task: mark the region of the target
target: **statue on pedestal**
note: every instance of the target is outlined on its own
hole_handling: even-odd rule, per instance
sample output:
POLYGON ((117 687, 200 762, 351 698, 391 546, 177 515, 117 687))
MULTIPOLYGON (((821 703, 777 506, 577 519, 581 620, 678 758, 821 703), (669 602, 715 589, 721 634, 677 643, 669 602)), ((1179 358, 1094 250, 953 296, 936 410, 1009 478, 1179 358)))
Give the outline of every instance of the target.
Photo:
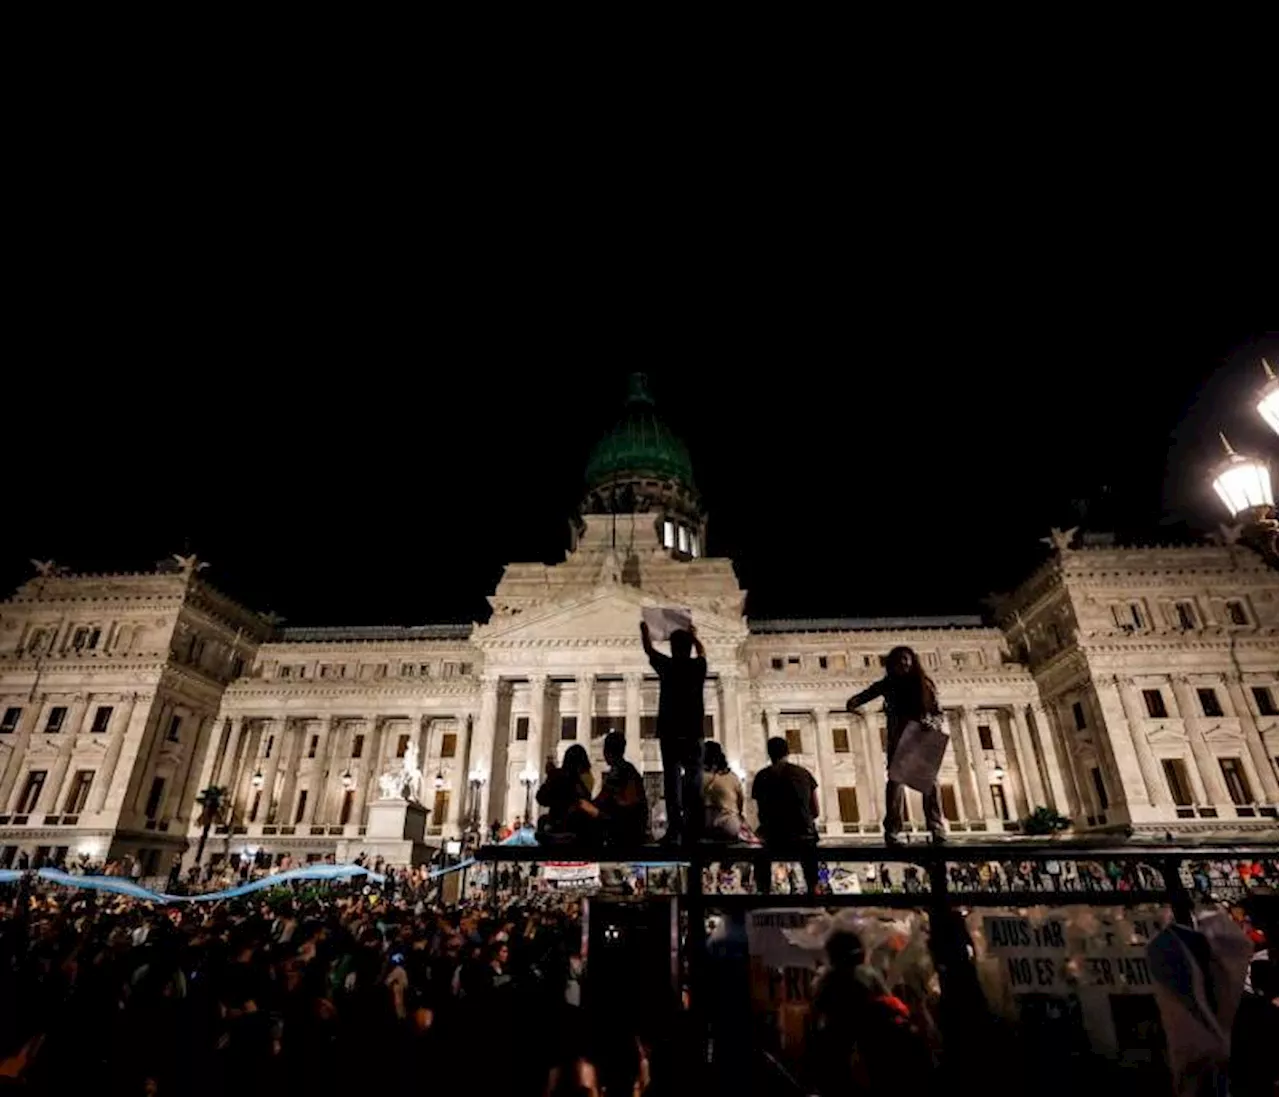
POLYGON ((381 800, 397 799, 418 800, 422 781, 422 773, 419 764, 417 745, 411 740, 403 757, 399 759, 397 765, 380 775, 378 779, 381 800))

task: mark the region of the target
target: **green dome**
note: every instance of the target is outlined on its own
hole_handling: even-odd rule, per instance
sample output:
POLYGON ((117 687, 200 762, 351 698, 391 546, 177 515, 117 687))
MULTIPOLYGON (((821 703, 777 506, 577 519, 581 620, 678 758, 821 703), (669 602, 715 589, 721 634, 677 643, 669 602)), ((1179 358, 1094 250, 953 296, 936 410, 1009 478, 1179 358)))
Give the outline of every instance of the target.
POLYGON ((587 486, 594 488, 638 476, 678 481, 689 489, 693 487, 692 467, 687 448, 657 416, 644 373, 631 374, 626 409, 621 419, 594 449, 586 468, 587 486))

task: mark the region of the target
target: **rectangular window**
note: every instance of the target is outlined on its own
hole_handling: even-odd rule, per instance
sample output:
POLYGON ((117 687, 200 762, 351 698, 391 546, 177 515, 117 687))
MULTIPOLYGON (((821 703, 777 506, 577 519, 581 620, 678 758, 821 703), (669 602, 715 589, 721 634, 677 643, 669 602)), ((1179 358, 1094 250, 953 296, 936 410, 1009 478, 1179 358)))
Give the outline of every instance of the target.
POLYGON ((1226 602, 1225 607, 1229 623, 1233 625, 1243 626, 1249 624, 1249 619, 1243 603, 1239 600, 1233 599, 1226 602))
POLYGON ((850 753, 849 730, 845 727, 834 727, 831 732, 832 736, 833 749, 835 753, 850 753))
POLYGON ((113 712, 113 706, 99 706, 95 712, 94 718, 91 725, 91 733, 98 734, 102 734, 108 731, 109 726, 113 712))
POLYGON ((401 664, 399 670, 400 676, 405 677, 410 677, 414 675, 415 671, 414 665, 410 664, 401 664))
POLYGON ((1076 730, 1084 730, 1087 726, 1087 720, 1082 703, 1078 702, 1072 702, 1072 712, 1076 730))
POLYGON ((356 734, 353 738, 350 758, 354 759, 358 759, 362 757, 365 740, 364 734, 356 734))
POLYGON ((1198 626, 1197 620, 1193 606, 1189 602, 1182 601, 1175 603, 1175 610, 1179 626, 1183 629, 1190 630, 1195 630, 1198 626))
POLYGON ((709 713, 705 713, 703 719, 703 737, 706 739, 715 739, 715 727, 713 714, 709 713))
POLYGON ((464 677, 472 675, 472 664, 468 662, 459 664, 459 674, 464 677))
POLYGON ((577 739, 577 716, 564 716, 561 718, 560 733, 560 739, 563 741, 577 739))
POLYGON ((859 823, 860 819, 856 789, 852 787, 842 787, 837 789, 837 797, 841 823, 859 823))
POLYGON ((345 826, 350 821, 354 804, 354 790, 346 790, 343 795, 339 817, 339 824, 345 826))
POLYGON ((327 664, 320 664, 318 668, 318 677, 322 678, 329 678, 331 671, 331 665, 327 664))
POLYGON ((144 806, 144 816, 149 820, 154 820, 158 813, 162 796, 164 791, 165 779, 161 777, 155 777, 152 783, 144 806))
POLYGON ((799 656, 788 656, 786 662, 788 671, 799 671, 801 667, 801 660, 799 656))
POLYGON ((84 810, 94 775, 94 770, 78 770, 75 774, 66 798, 63 810, 65 814, 79 814, 84 810))
POLYGON ((430 677, 430 664, 420 664, 418 668, 418 675, 421 677, 430 677))
POLYGON ((450 732, 442 733, 440 753, 441 758, 452 758, 456 756, 457 737, 456 733, 450 732))
POLYGON ((773 657, 771 660, 771 669, 778 671, 784 670, 784 660, 780 657, 773 657))
POLYGON ((991 793, 997 817, 1004 821, 1008 821, 1010 817, 1006 798, 1002 785, 997 783, 991 785, 991 793))
POLYGON ((1100 807, 1104 811, 1108 809, 1109 805, 1109 799, 1101 771, 1098 767, 1091 768, 1091 777, 1100 807))
POLYGON ((801 730, 798 728, 787 728, 784 733, 788 748, 789 753, 794 754, 798 754, 803 753, 803 744, 801 730))
POLYGON ((292 673, 292 666, 281 664, 278 669, 278 677, 281 679, 287 679, 291 677, 292 673))
POLYGON ((1224 714, 1215 690, 1211 688, 1196 688, 1197 695, 1204 717, 1220 717, 1224 714))
POLYGON ((1237 758, 1224 757, 1219 759, 1220 768, 1230 797, 1233 804, 1240 806, 1251 804, 1253 799, 1241 761, 1237 758))
POLYGON ((1168 714, 1161 690, 1157 689, 1144 689, 1142 693, 1149 717, 1154 718, 1165 718, 1168 714))
POLYGON ((978 731, 981 749, 986 750, 995 750, 992 730, 989 725, 978 725, 978 731))
POLYGON ((263 758, 270 759, 274 745, 274 735, 267 737, 263 758))
POLYGON ((664 520, 663 525, 663 547, 668 549, 675 548, 675 525, 673 521, 668 520, 664 520))
POLYGON ((655 740, 658 738, 657 722, 657 717, 652 715, 642 715, 640 718, 640 738, 655 740))
MULTIPOLYGON (((7 707, 4 711, 3 718, 0 722, 0 734, 10 734, 15 732, 21 716, 22 711, 22 707, 7 707)), ((1255 697, 1257 692, 1255 689, 1255 697)))
POLYGON ((304 818, 308 796, 308 792, 304 789, 299 792, 297 802, 294 819, 294 825, 301 823, 304 818))
POLYGON ((27 815, 34 811, 37 804, 47 776, 47 770, 33 770, 28 773, 16 810, 16 814, 27 815))
POLYGON ((600 739, 613 731, 625 732, 625 718, 621 716, 605 716, 594 716, 591 721, 591 739, 600 739))
POLYGON ((449 791, 436 791, 430 817, 430 823, 434 826, 441 826, 447 821, 450 795, 449 791))
POLYGON ((397 740, 395 755, 396 758, 402 758, 406 755, 410 739, 410 734, 401 734, 397 740))
POLYGON ((388 664, 379 664, 374 666, 373 671, 373 677, 376 679, 381 679, 387 676, 388 664))
POLYGON ((950 784, 943 784, 939 786, 942 811, 945 819, 951 822, 958 822, 960 818, 959 814, 955 787, 950 784))
POLYGON ((1131 603, 1129 607, 1131 622, 1135 628, 1140 629, 1144 627, 1144 617, 1139 603, 1131 603))
POLYGON ((179 741, 179 734, 182 723, 182 717, 178 715, 173 715, 169 723, 166 739, 171 742, 175 742, 179 741))
POLYGON ((1191 788, 1184 762, 1180 759, 1163 759, 1162 766, 1165 777, 1174 805, 1180 807, 1190 807, 1193 803, 1191 788))
MULTIPOLYGON (((1265 716, 1273 716, 1278 715, 1277 707, 1271 690, 1267 687, 1252 687, 1252 693, 1254 701, 1260 715, 1265 716)), ((5 722, 7 725, 9 718, 9 713, 21 710, 10 709, 6 711, 5 722)), ((7 730, 4 726, 0 726, 0 731, 7 730)), ((14 722, 16 726, 16 716, 14 722)))
POLYGON ((64 722, 67 711, 66 706, 56 706, 50 709, 50 710, 44 730, 46 734, 53 734, 59 732, 64 722))
POLYGON ((526 716, 522 716, 516 718, 515 735, 516 741, 527 741, 529 737, 530 718, 526 716))
POLYGON ((319 735, 312 735, 309 740, 307 758, 312 759, 316 757, 319 743, 319 735))
POLYGON ((824 670, 828 669, 828 656, 819 656, 818 661, 819 669, 824 670))
POLYGON ((1127 608, 1120 604, 1112 604, 1111 609, 1113 619, 1116 625, 1121 628, 1126 628, 1130 627, 1130 622, 1127 612, 1127 608))
POLYGON ((256 821, 258 817, 258 813, 260 809, 262 800, 262 790, 255 790, 249 813, 249 821, 256 821))
POLYGON ((683 553, 687 553, 689 549, 688 531, 686 527, 682 525, 678 527, 677 536, 678 550, 683 553))

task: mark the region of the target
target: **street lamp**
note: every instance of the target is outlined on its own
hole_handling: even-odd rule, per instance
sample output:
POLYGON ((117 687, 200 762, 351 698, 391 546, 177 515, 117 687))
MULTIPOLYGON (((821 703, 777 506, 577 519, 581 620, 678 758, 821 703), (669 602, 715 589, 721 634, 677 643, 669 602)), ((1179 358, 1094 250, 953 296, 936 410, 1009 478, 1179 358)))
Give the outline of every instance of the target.
POLYGON ((471 819, 473 827, 479 828, 480 790, 487 778, 484 768, 478 765, 470 771, 469 780, 471 802, 471 819))
POLYGON ((1003 766, 997 764, 992 770, 991 773, 992 777, 998 782, 1002 782, 1006 776, 1006 772, 1003 766))
POLYGON ((265 779, 262 772, 259 768, 251 777, 251 785, 256 790, 260 790, 263 788, 265 779))
POLYGON ((528 763, 519 776, 520 782, 525 786, 526 794, 526 801, 524 818, 526 825, 531 825, 532 805, 532 793, 540 775, 528 763))
POLYGON ((1280 434, 1280 381, 1264 357, 1262 364, 1266 375, 1267 381, 1258 393, 1257 411, 1273 430, 1280 434))
POLYGON ((446 780, 442 772, 439 770, 433 780, 433 787, 436 792, 442 791, 446 785, 446 780))
POLYGON ((1268 465, 1262 460, 1241 455, 1234 450, 1224 435, 1219 433, 1227 456, 1217 468, 1212 482, 1214 490, 1240 529, 1240 539, 1258 552, 1274 566, 1277 560, 1277 521, 1268 465))
POLYGON ((731 772, 741 781, 745 781, 747 777, 747 772, 738 760, 734 759, 728 761, 728 765, 731 772))
POLYGON ((348 769, 341 777, 341 781, 343 789, 349 791, 355 787, 356 782, 355 777, 348 769))

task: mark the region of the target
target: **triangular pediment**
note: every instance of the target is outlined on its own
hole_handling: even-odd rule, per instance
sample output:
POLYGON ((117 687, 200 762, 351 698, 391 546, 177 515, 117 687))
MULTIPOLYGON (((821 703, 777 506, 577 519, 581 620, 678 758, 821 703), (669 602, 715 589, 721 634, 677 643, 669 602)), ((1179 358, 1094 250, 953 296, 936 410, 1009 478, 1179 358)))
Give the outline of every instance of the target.
POLYGON ((581 596, 529 608, 517 613, 495 614, 488 623, 477 627, 471 638, 473 643, 482 647, 514 643, 597 640, 605 641, 638 639, 642 608, 674 604, 690 605, 698 631, 704 642, 744 638, 747 630, 744 619, 723 613, 717 605, 668 602, 619 584, 609 584, 581 596))

